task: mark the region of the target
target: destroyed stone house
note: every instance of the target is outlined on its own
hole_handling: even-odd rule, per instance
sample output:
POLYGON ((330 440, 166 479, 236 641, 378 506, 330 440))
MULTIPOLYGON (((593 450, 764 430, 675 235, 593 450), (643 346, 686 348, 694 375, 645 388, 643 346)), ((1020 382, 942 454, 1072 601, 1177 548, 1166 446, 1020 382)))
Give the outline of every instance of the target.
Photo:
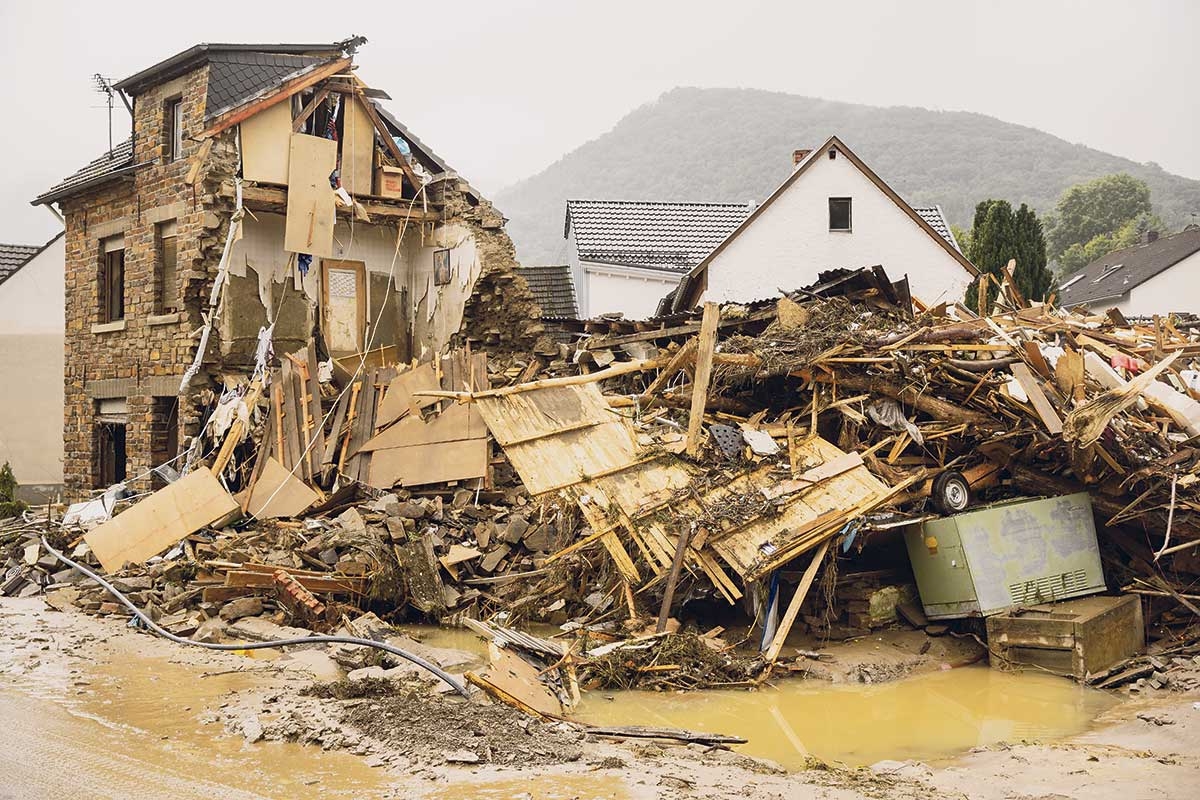
POLYGON ((114 84, 132 114, 132 136, 33 200, 33 204, 57 204, 66 221, 65 486, 71 496, 126 480, 132 489, 150 488, 149 469, 173 460, 198 435, 223 388, 263 368, 268 346, 278 355, 315 342, 323 360, 369 352, 392 362, 426 360, 450 346, 476 341, 493 348, 526 347, 540 331, 537 309, 515 268, 514 251, 499 213, 378 102, 389 97, 354 75, 353 51, 364 39, 332 44, 199 44, 114 84))

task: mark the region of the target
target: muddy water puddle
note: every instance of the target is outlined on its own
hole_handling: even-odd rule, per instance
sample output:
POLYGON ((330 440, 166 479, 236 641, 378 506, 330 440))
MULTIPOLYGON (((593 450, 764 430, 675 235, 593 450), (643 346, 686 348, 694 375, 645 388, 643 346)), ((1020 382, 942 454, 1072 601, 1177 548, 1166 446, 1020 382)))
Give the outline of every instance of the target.
POLYGON ((738 751, 776 761, 791 770, 803 767, 806 755, 860 766, 886 759, 934 760, 954 756, 976 746, 1005 741, 1053 741, 1080 733, 1117 701, 1105 694, 1054 676, 1030 673, 1014 674, 979 666, 926 674, 884 684, 833 686, 812 681, 783 681, 776 687, 752 692, 732 690, 684 693, 618 692, 589 694, 576 716, 584 721, 606 725, 638 724, 677 727, 743 736, 750 741, 738 751))

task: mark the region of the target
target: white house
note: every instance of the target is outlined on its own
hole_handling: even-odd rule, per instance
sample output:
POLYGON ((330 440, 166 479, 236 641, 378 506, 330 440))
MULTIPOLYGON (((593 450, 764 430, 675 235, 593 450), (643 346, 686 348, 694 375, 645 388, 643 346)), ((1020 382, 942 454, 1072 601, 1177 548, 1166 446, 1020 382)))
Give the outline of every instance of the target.
POLYGON ((1116 307, 1125 317, 1184 312, 1200 314, 1200 226, 1191 225, 1182 232, 1164 238, 1150 231, 1140 243, 1108 254, 1094 261, 1069 277, 1059 288, 1060 304, 1069 307, 1081 305, 1100 312, 1116 307))
POLYGON ((44 502, 55 497, 63 482, 64 354, 65 297, 64 292, 65 239, 61 232, 42 247, 0 244, 0 375, 6 376, 0 382, 0 465, 9 461, 20 486, 18 496, 30 502, 44 502))
POLYGON ((692 307, 702 300, 743 301, 762 299, 814 283, 819 273, 834 268, 855 268, 882 265, 894 280, 907 276, 912 295, 927 304, 958 300, 978 272, 961 252, 938 206, 912 208, 838 138, 832 137, 817 149, 795 151, 793 171, 785 181, 685 277, 669 306, 675 310, 692 307))
POLYGON ((617 311, 629 318, 643 319, 653 315, 661 297, 676 287, 680 279, 745 219, 753 205, 741 203, 657 202, 597 200, 568 200, 564 230, 570 271, 581 316, 586 318, 617 311))

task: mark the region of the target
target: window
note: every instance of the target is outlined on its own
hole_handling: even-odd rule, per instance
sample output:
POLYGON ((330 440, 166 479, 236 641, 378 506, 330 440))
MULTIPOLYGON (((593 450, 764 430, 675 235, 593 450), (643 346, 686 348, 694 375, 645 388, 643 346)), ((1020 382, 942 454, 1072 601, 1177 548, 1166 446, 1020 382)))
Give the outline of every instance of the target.
MULTIPOLYGON (((178 422, 178 397, 153 397, 149 427, 150 429, 151 464, 156 467, 172 462, 179 454, 178 422)), ((163 476, 156 472, 153 477, 152 483, 155 488, 160 488, 168 483, 163 476)), ((172 468, 179 466, 171 463, 172 468)))
POLYGON ((127 474, 126 449, 126 425, 128 413, 127 398, 110 398, 97 401, 95 438, 96 450, 94 488, 105 488, 125 480, 127 474))
POLYGON ((177 311, 179 293, 177 273, 177 228, 175 220, 159 224, 156 229, 157 249, 157 257, 155 281, 156 300, 155 309, 156 314, 168 314, 177 311))
POLYGON ((183 107, 181 98, 174 98, 166 103, 164 118, 164 134, 163 138, 165 158, 169 161, 176 161, 183 157, 183 107))
POLYGON ((851 231, 851 198, 829 198, 829 229, 832 231, 851 231))
POLYGON ((101 257, 100 296, 100 322, 104 323, 121 321, 125 318, 124 302, 125 298, 125 256, 123 236, 115 236, 103 241, 101 257))

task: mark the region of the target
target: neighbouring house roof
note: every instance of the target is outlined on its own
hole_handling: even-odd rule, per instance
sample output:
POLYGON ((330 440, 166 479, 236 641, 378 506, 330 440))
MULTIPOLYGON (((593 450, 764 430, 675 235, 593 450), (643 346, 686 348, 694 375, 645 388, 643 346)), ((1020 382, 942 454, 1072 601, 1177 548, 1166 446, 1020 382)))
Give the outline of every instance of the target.
POLYGON ((569 265, 520 266, 517 271, 526 280, 535 299, 541 309, 544 318, 562 318, 577 319, 580 315, 569 265))
POLYGON ((724 239, 684 276, 678 288, 671 293, 671 310, 679 311, 694 305, 705 284, 705 271, 713 258, 755 221, 760 214, 807 172, 809 168, 833 148, 843 155, 887 197, 964 267, 972 277, 979 275, 978 269, 962 254, 939 211, 938 215, 946 229, 945 233, 939 232, 928 219, 907 203, 884 181, 836 136, 831 136, 825 143, 811 151, 805 159, 799 163, 789 176, 724 239))
POLYGON ((176 77, 207 61, 215 61, 230 57, 237 58, 250 54, 288 56, 314 56, 320 61, 341 55, 343 43, 272 44, 201 43, 174 55, 114 84, 114 88, 135 96, 148 87, 176 77))
POLYGON ((567 200, 564 237, 574 231, 579 260, 679 272, 685 272, 697 264, 751 213, 753 205, 748 203, 661 202, 604 200, 567 200))
POLYGON ((105 182, 122 174, 132 166, 133 156, 133 141, 129 139, 115 146, 112 151, 107 151, 99 157, 66 178, 32 201, 33 205, 52 203, 64 197, 105 182))
POLYGON ((949 224, 944 215, 940 205, 910 207, 939 235, 960 253, 962 252, 960 247, 954 236, 949 224))
POLYGON ((289 79, 329 60, 323 57, 248 51, 223 51, 209 54, 209 71, 205 118, 213 118, 279 86, 289 79))
POLYGON ((1109 253, 1069 276, 1059 287, 1060 303, 1064 306, 1094 303, 1107 300, 1116 301, 1131 290, 1200 250, 1200 227, 1190 227, 1182 232, 1147 243, 1141 243, 1109 253))
POLYGON ((27 245, 0 243, 0 283, 4 282, 9 277, 17 271, 42 248, 36 245, 27 245))

